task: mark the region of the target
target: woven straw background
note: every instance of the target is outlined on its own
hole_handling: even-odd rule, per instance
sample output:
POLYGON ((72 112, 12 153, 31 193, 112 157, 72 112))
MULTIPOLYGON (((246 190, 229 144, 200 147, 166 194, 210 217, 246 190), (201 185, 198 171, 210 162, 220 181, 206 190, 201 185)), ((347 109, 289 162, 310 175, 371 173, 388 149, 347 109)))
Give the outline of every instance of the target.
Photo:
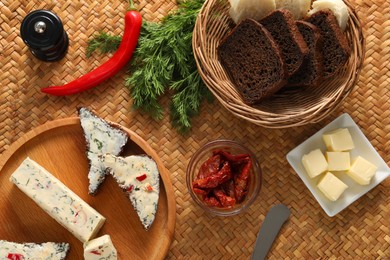
MULTIPOLYGON (((157 123, 146 115, 131 109, 132 101, 127 90, 124 86, 125 70, 95 89, 68 97, 53 97, 42 94, 39 89, 48 85, 65 83, 89 71, 107 59, 98 54, 86 59, 85 51, 86 43, 96 32, 103 30, 121 35, 123 27, 123 15, 127 6, 127 1, 106 0, 96 1, 88 0, 32 1, 12 0, 0 0, 0 153, 4 152, 12 143, 31 129, 53 119, 75 116, 77 106, 84 105, 93 109, 104 118, 121 124, 135 131, 155 149, 170 172, 177 202, 177 219, 175 237, 167 257, 169 259, 197 258, 210 259, 249 259, 260 227, 266 213, 271 206, 278 203, 285 203, 293 211, 290 219, 283 227, 269 254, 270 259, 291 258, 329 258, 333 256, 340 258, 390 258, 390 178, 385 181, 345 210, 333 218, 328 217, 293 170, 288 165, 285 156, 289 151, 343 112, 347 112, 351 115, 386 162, 390 162, 390 2, 386 0, 361 0, 351 1, 362 21, 366 38, 366 60, 356 88, 340 107, 324 120, 314 125, 278 130, 265 129, 234 117, 217 102, 203 105, 200 115, 193 120, 193 131, 187 136, 179 135, 169 122, 169 97, 164 97, 161 101, 165 108, 165 118, 157 123), (233 139, 245 144, 256 153, 261 162, 264 174, 263 188, 255 204, 244 214, 229 218, 210 217, 193 204, 185 186, 185 168, 193 152, 207 142, 219 138, 233 139), (19 36, 19 29, 22 18, 31 11, 39 8, 50 9, 59 15, 70 38, 70 45, 67 55, 59 63, 42 63, 31 55, 19 36)), ((157 21, 177 6, 175 0, 135 1, 145 20, 157 21)))

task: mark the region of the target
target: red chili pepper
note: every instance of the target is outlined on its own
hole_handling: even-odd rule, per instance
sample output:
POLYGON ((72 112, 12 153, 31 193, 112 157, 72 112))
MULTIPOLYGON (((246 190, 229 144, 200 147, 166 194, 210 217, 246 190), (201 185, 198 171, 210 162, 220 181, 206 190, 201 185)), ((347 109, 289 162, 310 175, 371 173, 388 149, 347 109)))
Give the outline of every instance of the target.
POLYGON ((77 217, 79 214, 79 210, 77 213, 76 211, 75 218, 72 222, 75 223, 77 223, 77 217))
POLYGON ((141 175, 136 177, 137 180, 141 182, 141 181, 145 180, 147 176, 145 175, 147 174, 143 174, 141 175))
POLYGON ((41 89, 42 92, 57 96, 61 96, 75 94, 94 87, 104 81, 113 76, 123 67, 129 62, 137 45, 138 40, 142 24, 142 17, 139 12, 132 10, 125 13, 125 24, 123 37, 118 49, 110 59, 92 71, 71 82, 61 86, 52 86, 41 89))
POLYGON ((130 185, 126 190, 127 192, 131 192, 133 190, 134 186, 132 185, 130 185))
POLYGON ((7 258, 7 259, 16 260, 23 260, 24 258, 25 257, 21 254, 15 253, 8 253, 7 258))
POLYGON ((101 255, 101 253, 97 250, 93 250, 89 252, 96 255, 101 255))
POLYGON ((145 186, 145 190, 149 192, 153 191, 153 188, 148 182, 145 186))

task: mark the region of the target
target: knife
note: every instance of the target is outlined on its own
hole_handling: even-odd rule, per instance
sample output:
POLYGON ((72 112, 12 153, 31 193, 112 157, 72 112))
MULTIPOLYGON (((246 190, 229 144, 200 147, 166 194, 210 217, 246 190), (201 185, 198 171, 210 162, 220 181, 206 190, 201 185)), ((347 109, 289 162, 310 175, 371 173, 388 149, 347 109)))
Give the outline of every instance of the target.
POLYGON ((289 218, 290 214, 290 210, 283 204, 279 204, 272 207, 267 214, 261 227, 257 237, 254 250, 252 256, 251 260, 264 260, 268 252, 271 247, 274 240, 278 234, 281 228, 285 221, 289 218))

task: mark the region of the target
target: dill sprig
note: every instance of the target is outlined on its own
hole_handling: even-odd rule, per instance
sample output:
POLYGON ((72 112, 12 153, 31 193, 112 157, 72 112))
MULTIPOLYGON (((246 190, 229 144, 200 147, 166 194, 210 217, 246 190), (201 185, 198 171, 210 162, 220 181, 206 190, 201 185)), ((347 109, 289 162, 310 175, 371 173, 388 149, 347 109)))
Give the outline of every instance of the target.
POLYGON ((87 57, 90 57, 93 52, 97 50, 99 50, 101 54, 104 54, 113 52, 117 50, 121 41, 121 37, 119 36, 111 35, 104 32, 100 32, 99 34, 94 35, 92 40, 88 41, 86 56, 87 54, 87 57))
MULTIPOLYGON (((157 120, 163 119, 164 114, 163 109, 159 101, 160 97, 168 92, 172 95, 170 111, 171 124, 182 133, 187 132, 191 127, 191 118, 198 114, 203 100, 211 100, 212 95, 203 82, 198 72, 192 49, 192 33, 198 13, 203 4, 204 0, 187 0, 178 2, 178 9, 164 17, 160 23, 144 21, 142 27, 138 44, 131 62, 130 73, 126 80, 125 85, 129 88, 133 101, 133 107, 147 113, 157 120)), ((102 53, 115 51, 115 46, 119 46, 120 38, 102 33, 96 36, 89 46, 92 52, 98 49, 102 53)))

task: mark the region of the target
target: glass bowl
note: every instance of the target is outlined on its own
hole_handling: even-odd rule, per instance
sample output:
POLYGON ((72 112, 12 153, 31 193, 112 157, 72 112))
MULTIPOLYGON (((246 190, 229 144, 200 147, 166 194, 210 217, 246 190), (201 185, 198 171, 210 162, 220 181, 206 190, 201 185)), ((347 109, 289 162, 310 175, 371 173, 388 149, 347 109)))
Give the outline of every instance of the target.
MULTIPOLYGON (((201 207, 205 211, 214 215, 223 216, 232 216, 243 212, 254 202, 260 191, 262 184, 262 174, 261 167, 255 155, 247 148, 238 142, 230 140, 216 140, 206 144, 197 151, 195 153, 190 160, 187 167, 186 176, 186 182, 188 190, 195 203, 201 207), (242 201, 237 203, 231 207, 224 207, 212 206, 204 202, 203 197, 209 195, 200 195, 194 192, 193 186, 193 182, 198 176, 201 165, 209 159, 213 154, 213 152, 219 150, 227 152, 233 155, 244 154, 249 154, 252 164, 249 173, 249 178, 246 195, 242 201)), ((213 194, 209 190, 207 194, 213 194)))

